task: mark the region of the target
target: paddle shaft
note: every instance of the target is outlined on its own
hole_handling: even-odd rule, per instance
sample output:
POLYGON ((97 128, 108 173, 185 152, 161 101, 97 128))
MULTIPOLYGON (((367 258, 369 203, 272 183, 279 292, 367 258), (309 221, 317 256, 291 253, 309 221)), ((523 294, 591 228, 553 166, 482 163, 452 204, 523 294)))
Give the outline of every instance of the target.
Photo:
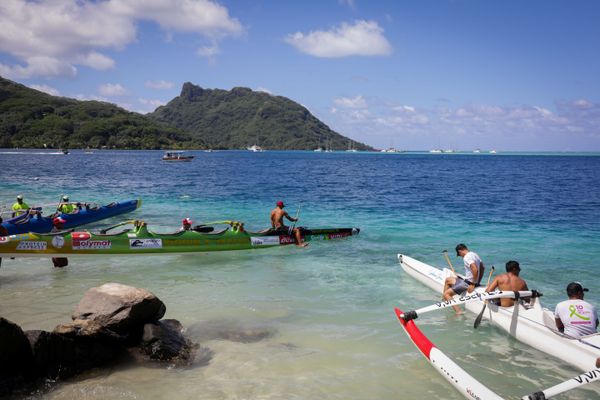
POLYGON ((301 205, 299 205, 297 211, 296 215, 294 219, 294 222, 292 226, 289 231, 289 235, 291 236, 295 228, 296 224, 297 221, 299 216, 301 205))
POLYGON ((448 251, 444 249, 443 254, 450 268, 455 275, 456 275, 456 272, 454 268, 448 255, 448 251))
MULTIPOLYGON (((487 301, 485 301, 481 311, 478 315, 474 322, 474 329, 476 329, 480 324, 485 310, 487 305, 487 301)), ((490 283, 491 277, 495 269, 495 268, 492 264, 492 266, 489 273, 487 282, 486 289, 488 288, 490 283)))

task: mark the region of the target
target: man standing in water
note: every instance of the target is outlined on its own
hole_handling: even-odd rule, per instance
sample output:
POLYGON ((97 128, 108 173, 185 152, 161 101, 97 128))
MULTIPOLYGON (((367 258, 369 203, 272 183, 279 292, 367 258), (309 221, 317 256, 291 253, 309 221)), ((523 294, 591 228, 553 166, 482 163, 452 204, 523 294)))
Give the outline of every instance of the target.
POLYGON ((576 338, 595 333, 599 323, 598 319, 598 315, 595 307, 589 303, 583 300, 584 294, 588 289, 583 287, 579 282, 570 282, 566 289, 569 299, 557 304, 555 311, 555 320, 558 330, 572 337, 576 338))
MULTIPOLYGON (((524 291, 529 290, 525 281, 519 277, 520 269, 519 262, 510 260, 505 264, 506 273, 497 276, 493 281, 486 289, 487 293, 498 289, 504 291, 524 291)), ((500 301, 500 306, 505 307, 510 307, 514 305, 514 299, 510 298, 501 298, 500 301)))
MULTIPOLYGON (((443 291, 443 300, 450 300, 455 295, 464 293, 465 291, 472 292, 479 283, 484 266, 484 265, 477 253, 470 251, 469 250, 466 245, 461 243, 456 246, 456 252, 458 256, 463 258, 465 271, 464 278, 454 276, 446 278, 443 291)), ((452 305, 457 315, 463 313, 458 306, 452 305)))
MULTIPOLYGON (((51 231, 53 233, 60 232, 64 230, 64 226, 65 220, 59 217, 57 217, 53 219, 53 227, 51 231)), ((68 265, 68 259, 65 257, 53 257, 52 260, 54 267, 60 268, 65 267, 68 265)))
POLYGON ((276 208, 271 211, 270 217, 271 221, 272 229, 278 232, 283 234, 290 235, 293 233, 296 239, 296 244, 299 246, 304 247, 308 246, 308 243, 303 242, 299 228, 294 228, 292 232, 290 232, 290 228, 284 225, 283 220, 284 217, 290 221, 294 222, 298 220, 298 218, 290 217, 288 213, 282 209, 285 207, 283 201, 277 201, 276 208))

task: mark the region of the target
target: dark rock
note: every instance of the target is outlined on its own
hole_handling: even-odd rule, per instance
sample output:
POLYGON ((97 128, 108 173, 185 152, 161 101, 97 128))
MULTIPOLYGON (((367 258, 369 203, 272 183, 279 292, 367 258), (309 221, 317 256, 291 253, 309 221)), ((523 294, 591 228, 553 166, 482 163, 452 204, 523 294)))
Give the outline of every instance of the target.
POLYGON ((20 386, 34 377, 33 367, 34 363, 33 356, 26 335, 18 325, 0 317, 0 396, 7 394, 16 387, 20 386))
POLYGON ((147 290, 116 283, 108 283, 88 290, 77 306, 72 318, 75 324, 84 325, 80 320, 89 320, 104 328, 120 334, 128 334, 147 323, 157 322, 167 312, 164 303, 153 294, 147 290))
POLYGON ((186 339, 182 333, 182 326, 178 320, 167 319, 153 323, 144 325, 142 340, 140 344, 141 351, 151 359, 165 361, 185 361, 190 359, 192 347, 193 347, 190 341, 186 339))
POLYGON ((35 361, 35 368, 38 375, 54 380, 69 377, 89 369, 105 365, 118 359, 125 351, 124 346, 120 343, 101 335, 93 336, 76 336, 70 337, 59 333, 36 330, 26 332, 35 361))

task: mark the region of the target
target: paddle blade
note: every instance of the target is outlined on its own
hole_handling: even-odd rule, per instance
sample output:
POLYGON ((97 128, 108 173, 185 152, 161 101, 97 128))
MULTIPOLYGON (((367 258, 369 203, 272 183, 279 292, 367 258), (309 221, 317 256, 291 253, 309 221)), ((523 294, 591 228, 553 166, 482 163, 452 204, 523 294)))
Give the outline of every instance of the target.
POLYGON ((474 329, 477 329, 480 324, 482 320, 483 315, 487 305, 485 302, 481 311, 478 315, 474 322, 474 329))

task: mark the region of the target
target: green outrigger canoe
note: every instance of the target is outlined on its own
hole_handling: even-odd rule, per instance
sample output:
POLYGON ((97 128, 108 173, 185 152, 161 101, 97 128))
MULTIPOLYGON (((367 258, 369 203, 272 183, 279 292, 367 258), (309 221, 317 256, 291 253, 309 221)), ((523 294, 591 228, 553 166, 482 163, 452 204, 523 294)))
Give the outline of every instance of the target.
MULTIPOLYGON (((244 224, 236 221, 220 221, 197 226, 192 230, 166 234, 151 232, 144 221, 128 221, 96 233, 84 230, 59 232, 51 234, 26 233, 0 237, 0 257, 10 256, 15 257, 56 257, 76 255, 118 255, 190 253, 255 249, 295 244, 295 238, 288 231, 281 232, 269 230, 258 232, 249 232, 244 229, 244 224), (107 231, 130 223, 134 228, 125 229, 118 233, 108 234, 107 231), (225 225, 229 225, 217 231, 213 225, 225 225)), ((358 228, 309 229, 299 228, 305 241, 326 240, 348 237, 360 233, 358 228)))

